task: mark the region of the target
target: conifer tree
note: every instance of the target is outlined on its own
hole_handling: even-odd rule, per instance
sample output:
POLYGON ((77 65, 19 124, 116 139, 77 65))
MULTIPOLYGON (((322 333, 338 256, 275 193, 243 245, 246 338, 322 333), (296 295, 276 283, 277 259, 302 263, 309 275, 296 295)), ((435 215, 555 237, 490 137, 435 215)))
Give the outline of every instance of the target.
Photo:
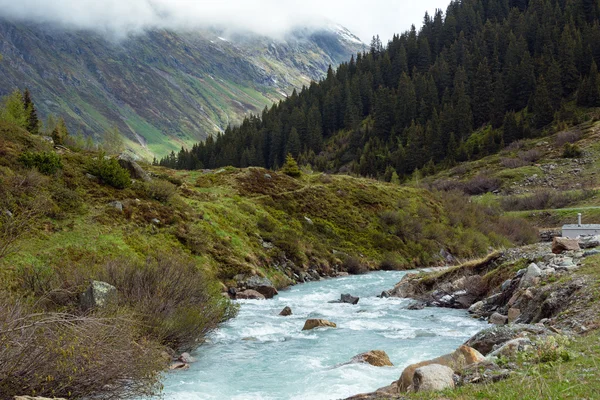
POLYGON ((301 176, 301 172, 296 161, 292 155, 291 154, 287 154, 285 163, 282 167, 281 172, 282 172, 287 175, 293 177, 297 177, 301 176))
POLYGON ((537 83, 533 101, 534 124, 538 129, 552 122, 554 112, 549 95, 544 77, 541 75, 537 83))
POLYGON ((31 98, 31 95, 28 89, 26 88, 23 94, 23 100, 27 121, 27 125, 26 129, 31 133, 36 135, 39 134, 40 126, 40 122, 37 116, 37 112, 34 104, 31 98))
POLYGON ((55 144, 59 145, 63 145, 65 141, 69 134, 66 124, 63 118, 59 118, 58 122, 56 126, 53 130, 51 134, 52 139, 53 139, 55 144))

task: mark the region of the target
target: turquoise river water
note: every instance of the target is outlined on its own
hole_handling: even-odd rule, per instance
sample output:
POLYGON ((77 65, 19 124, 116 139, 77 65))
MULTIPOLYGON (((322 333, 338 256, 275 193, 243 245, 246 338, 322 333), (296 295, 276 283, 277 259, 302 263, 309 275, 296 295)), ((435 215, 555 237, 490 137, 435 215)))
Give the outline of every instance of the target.
POLYGON ((407 365, 453 351, 468 338, 483 328, 485 323, 470 318, 464 310, 428 308, 421 310, 405 310, 411 300, 395 298, 376 298, 382 291, 392 288, 406 272, 375 272, 370 274, 330 279, 298 285, 283 291, 271 301, 242 300, 239 315, 211 335, 207 343, 192 354, 199 359, 186 371, 179 371, 167 374, 164 381, 166 399, 189 400, 220 399, 258 400, 339 399, 360 393, 372 391, 396 380, 407 365), (364 364, 343 364, 359 353, 376 349, 385 350, 395 367, 376 367, 364 364), (306 318, 324 318, 336 323, 339 328, 301 331, 306 318), (358 305, 327 303, 339 299, 341 293, 349 293, 360 298, 358 305), (291 306, 293 316, 283 317, 277 315, 284 306, 291 306))

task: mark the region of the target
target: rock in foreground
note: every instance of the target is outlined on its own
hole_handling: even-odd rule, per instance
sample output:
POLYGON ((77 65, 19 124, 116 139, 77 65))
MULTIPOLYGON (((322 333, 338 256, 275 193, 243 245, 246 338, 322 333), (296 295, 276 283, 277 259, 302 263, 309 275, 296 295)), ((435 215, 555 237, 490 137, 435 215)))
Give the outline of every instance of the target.
POLYGON ((554 237, 552 243, 552 253, 556 254, 560 254, 565 251, 573 251, 580 250, 579 242, 575 239, 573 239, 562 237, 554 237))
POLYGON ((453 379, 454 371, 450 368, 446 366, 438 364, 426 365, 415 370, 413 380, 413 389, 415 392, 424 391, 439 391, 450 388, 454 388, 455 384, 453 379))
POLYGON ((307 319, 302 330, 310 330, 315 328, 324 327, 331 327, 336 328, 337 326, 336 324, 327 320, 323 319, 307 319))
POLYGON ((81 308, 85 311, 95 308, 103 307, 116 298, 117 294, 117 289, 113 286, 105 282, 97 281, 92 281, 90 285, 87 289, 81 296, 80 302, 81 308))
POLYGON ((249 289, 236 293, 236 299, 249 299, 260 300, 264 300, 266 299, 264 295, 255 290, 249 289))

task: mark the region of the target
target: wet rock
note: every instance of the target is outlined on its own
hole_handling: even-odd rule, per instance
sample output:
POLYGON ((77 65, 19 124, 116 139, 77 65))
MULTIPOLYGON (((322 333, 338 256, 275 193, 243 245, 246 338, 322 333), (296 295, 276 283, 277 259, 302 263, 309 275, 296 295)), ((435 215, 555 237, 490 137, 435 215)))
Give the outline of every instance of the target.
POLYGON ((182 362, 173 362, 169 367, 170 370, 185 370, 189 369, 189 364, 182 362))
POLYGON ((323 319, 307 319, 302 330, 311 330, 315 328, 325 327, 329 327, 336 328, 337 326, 336 324, 327 320, 323 319))
POLYGON ((80 299, 80 306, 85 311, 95 308, 100 308, 106 306, 110 302, 116 300, 117 294, 117 289, 113 286, 105 282, 99 281, 92 281, 90 285, 82 295, 80 299))
POLYGON ((384 298, 389 298, 390 296, 390 292, 386 290, 385 290, 377 297, 384 298))
POLYGON ((261 277, 255 275, 246 280, 245 284, 246 288, 254 290, 262 294, 266 298, 272 298, 279 293, 277 290, 269 279, 261 277))
POLYGON ((264 295, 260 293, 255 290, 249 289, 242 291, 236 293, 236 299, 246 299, 263 300, 267 298, 264 295))
POLYGON ((417 301, 413 302, 406 307, 406 309, 411 310, 421 310, 425 308, 427 304, 424 302, 420 301, 417 301))
POLYGON ((495 312, 489 318, 489 322, 490 324, 499 325, 505 325, 508 321, 508 317, 499 313, 495 312))
POLYGON ((454 373, 453 369, 444 365, 436 364, 431 364, 416 369, 413 378, 413 388, 415 392, 428 391, 439 391, 454 387, 455 384, 453 379, 454 373))
POLYGON ((197 360, 197 359, 186 352, 184 352, 179 356, 178 361, 182 362, 187 364, 196 362, 197 360))
POLYGON ((342 294, 340 300, 341 303, 346 303, 355 305, 358 303, 359 299, 359 297, 356 297, 349 294, 342 294))
POLYGON ((362 353, 352 358, 351 363, 367 363, 371 365, 379 367, 386 366, 393 366, 388 356, 384 351, 380 350, 373 350, 368 352, 362 353))
POLYGON ((288 306, 287 306, 283 308, 279 314, 281 316, 287 316, 292 315, 292 309, 288 306))
POLYGON ((468 312, 474 314, 478 313, 483 309, 484 303, 483 301, 478 301, 470 306, 468 310, 468 312))
POLYGON ((421 367, 433 364, 437 364, 444 365, 453 369, 454 370, 459 370, 467 366, 484 360, 486 358, 476 350, 468 346, 462 345, 452 353, 433 359, 410 365, 404 369, 398 381, 398 391, 405 392, 413 383, 413 377, 416 370, 421 367))
POLYGON ((554 237, 552 243, 552 253, 556 254, 560 254, 566 251, 572 251, 581 250, 577 239, 572 239, 564 237, 554 237))

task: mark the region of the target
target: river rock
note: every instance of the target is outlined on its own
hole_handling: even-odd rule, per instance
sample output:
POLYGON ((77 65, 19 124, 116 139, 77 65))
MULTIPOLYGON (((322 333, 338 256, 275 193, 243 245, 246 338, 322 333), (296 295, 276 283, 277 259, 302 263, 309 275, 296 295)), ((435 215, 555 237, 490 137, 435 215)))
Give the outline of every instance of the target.
POLYGON ((356 297, 349 294, 342 294, 340 300, 341 303, 346 303, 350 304, 355 305, 359 302, 359 297, 356 297))
POLYGON ((478 333, 465 342, 465 345, 474 348, 484 355, 489 354, 495 347, 507 342, 517 337, 525 337, 529 335, 546 335, 551 333, 546 327, 527 324, 512 324, 510 325, 502 325, 493 327, 482 331, 478 333))
POLYGON ((505 325, 508 321, 508 317, 504 315, 494 312, 489 318, 489 322, 490 324, 499 325, 505 325))
POLYGON ((186 352, 184 352, 179 356, 178 361, 182 362, 187 364, 196 362, 197 360, 197 359, 186 352))
POLYGON ((417 301, 413 302, 406 307, 406 309, 411 310, 421 310, 425 308, 427 304, 425 302, 421 301, 417 301))
POLYGON ((189 369, 189 364, 182 362, 173 362, 169 367, 170 370, 185 370, 189 369))
POLYGON ((564 237, 554 237, 552 244, 552 253, 556 254, 560 254, 565 251, 572 251, 581 250, 577 239, 572 239, 564 237))
POLYGON ((600 236, 581 236, 578 241, 580 248, 584 249, 588 249, 598 247, 600 246, 600 236))
POLYGON ((426 391, 439 391, 454 387, 454 371, 450 368, 444 365, 436 364, 431 364, 416 369, 413 378, 413 388, 415 392, 426 391))
POLYGON ((337 326, 336 324, 327 320, 323 319, 307 319, 302 330, 310 330, 315 328, 324 327, 329 327, 336 328, 337 326))
POLYGON ((485 359, 481 353, 470 347, 463 345, 452 353, 441 356, 430 360, 424 361, 410 365, 404 369, 398 381, 398 388, 400 392, 405 392, 413 383, 413 377, 416 370, 421 367, 433 364, 440 364, 451 368, 454 370, 459 370, 468 365, 479 362, 485 359))
POLYGON ((80 302, 81 308, 85 311, 95 308, 100 308, 106 306, 110 302, 116 300, 117 294, 117 289, 113 286, 105 282, 99 281, 92 281, 86 291, 81 295, 80 302))
POLYGON ((367 363, 371 365, 379 367, 384 366, 393 366, 388 356, 384 351, 380 350, 373 350, 368 352, 362 353, 352 358, 351 363, 367 363))
POLYGON ((147 182, 152 180, 150 177, 143 169, 134 159, 133 157, 125 153, 119 155, 117 159, 120 166, 128 171, 133 179, 139 179, 147 182))
POLYGON ((287 316, 292 315, 292 309, 288 306, 287 306, 283 308, 279 314, 281 316, 287 316))
POLYGON ((539 282, 539 278, 541 275, 541 271, 539 267, 535 263, 531 263, 526 270, 520 281, 519 286, 521 288, 527 288, 536 284, 539 282))
POLYGON ((255 290, 265 296, 264 297, 269 299, 273 297, 278 294, 277 290, 269 279, 257 276, 252 276, 245 282, 245 286, 249 289, 255 290))
POLYGON ((470 306, 468 310, 469 313, 475 314, 481 311, 482 310, 484 306, 484 302, 482 301, 478 301, 470 306))
POLYGON ((264 295, 260 293, 255 290, 249 289, 236 293, 236 299, 247 299, 262 300, 266 299, 264 295))

